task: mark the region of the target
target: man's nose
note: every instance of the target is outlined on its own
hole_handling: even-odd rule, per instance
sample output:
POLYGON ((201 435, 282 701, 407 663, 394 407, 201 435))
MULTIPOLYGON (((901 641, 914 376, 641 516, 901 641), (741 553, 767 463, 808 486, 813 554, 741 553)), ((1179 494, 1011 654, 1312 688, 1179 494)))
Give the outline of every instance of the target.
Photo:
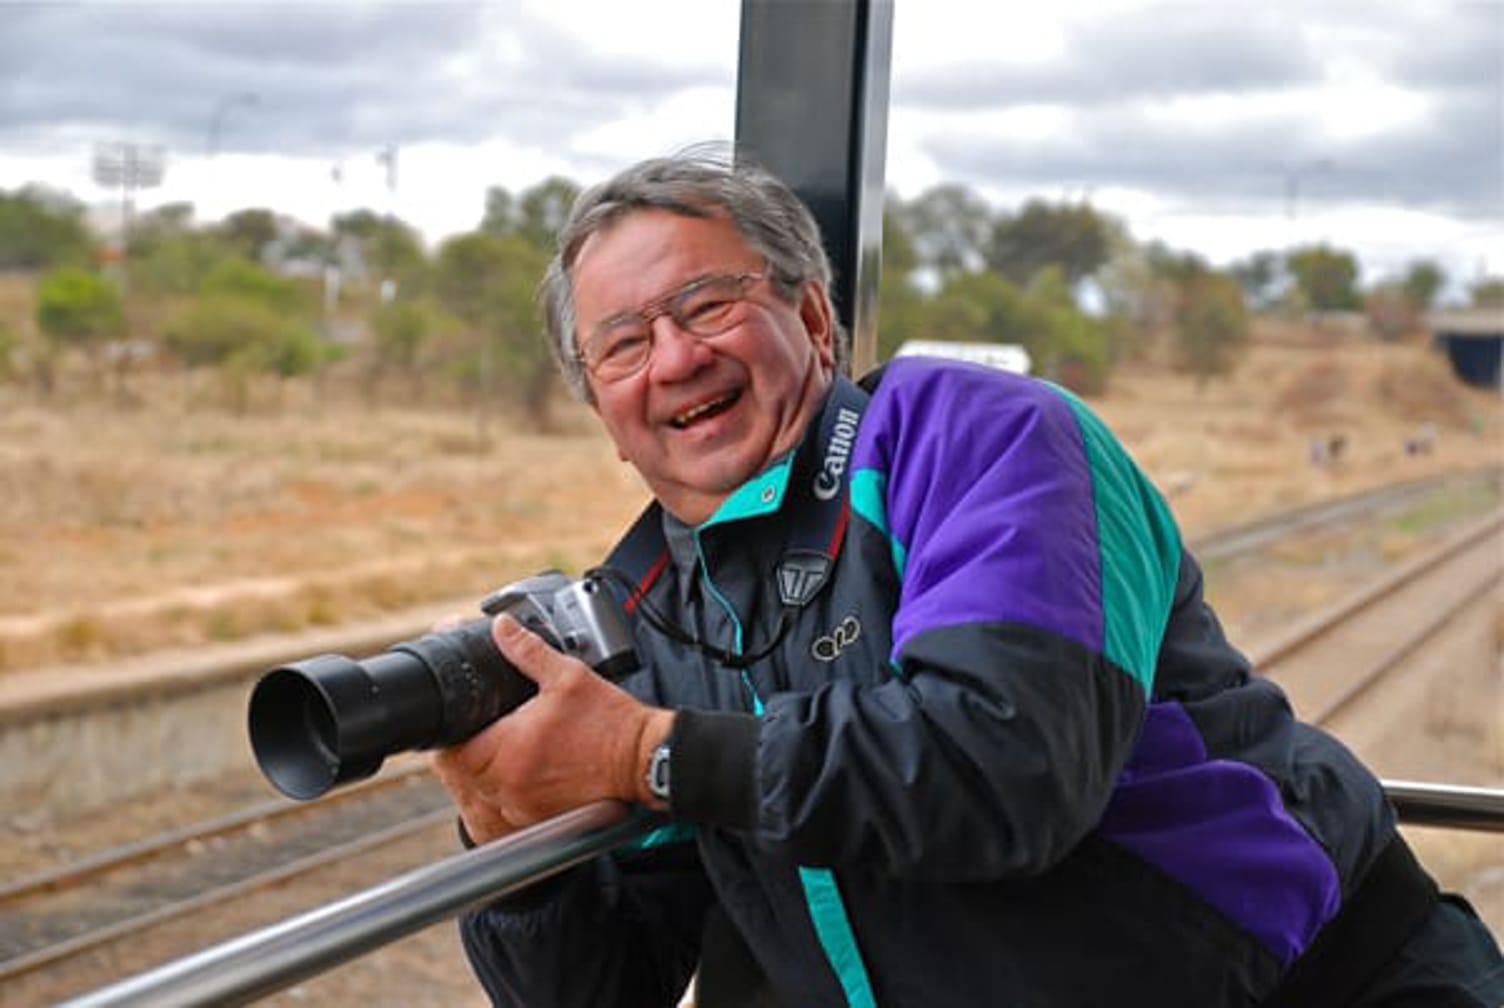
POLYGON ((701 338, 680 326, 671 316, 666 313, 655 318, 651 323, 653 338, 649 365, 655 376, 661 379, 674 380, 698 370, 708 357, 709 353, 701 338))

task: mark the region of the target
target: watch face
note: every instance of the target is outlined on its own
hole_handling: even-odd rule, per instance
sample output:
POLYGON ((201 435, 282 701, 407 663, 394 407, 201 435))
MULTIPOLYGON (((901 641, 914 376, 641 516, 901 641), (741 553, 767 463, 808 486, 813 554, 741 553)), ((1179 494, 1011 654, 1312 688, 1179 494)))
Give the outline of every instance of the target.
POLYGON ((666 743, 655 748, 651 756, 648 771, 648 788, 651 794, 667 803, 670 797, 670 748, 666 743))

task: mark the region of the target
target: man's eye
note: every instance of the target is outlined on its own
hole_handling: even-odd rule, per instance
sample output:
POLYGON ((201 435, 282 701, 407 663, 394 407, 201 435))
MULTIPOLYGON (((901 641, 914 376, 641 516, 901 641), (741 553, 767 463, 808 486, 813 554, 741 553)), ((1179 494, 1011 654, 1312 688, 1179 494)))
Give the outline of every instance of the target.
POLYGON ((734 300, 713 295, 706 295, 692 300, 684 306, 684 316, 687 321, 693 323, 704 323, 717 321, 725 317, 735 304, 734 300))
POLYGON ((598 342, 598 355, 600 361, 611 361, 629 358, 643 349, 648 341, 647 336, 639 330, 608 334, 598 342))

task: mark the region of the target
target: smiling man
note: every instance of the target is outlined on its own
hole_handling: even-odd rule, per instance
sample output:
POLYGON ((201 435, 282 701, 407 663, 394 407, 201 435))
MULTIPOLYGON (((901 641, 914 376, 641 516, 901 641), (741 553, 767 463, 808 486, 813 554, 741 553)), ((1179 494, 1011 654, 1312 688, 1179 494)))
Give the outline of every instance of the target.
POLYGON ((543 286, 552 346, 571 389, 594 407, 624 460, 640 471, 656 498, 600 568, 620 587, 643 667, 617 686, 502 617, 493 630, 498 646, 540 689, 533 699, 434 761, 472 841, 485 841, 596 799, 624 799, 666 813, 668 829, 467 915, 461 927, 469 959, 496 1004, 540 1006, 673 1005, 698 966, 697 1006, 1298 1006, 1497 1006, 1504 998, 1504 960, 1465 903, 1440 894, 1398 835, 1378 782, 1337 741, 1295 720, 1283 696, 1225 640, 1166 504, 1092 411, 1057 386, 980 367, 908 357, 855 385, 844 375, 845 337, 831 312, 829 270, 811 214, 781 182, 753 165, 697 153, 641 163, 580 196, 543 286))

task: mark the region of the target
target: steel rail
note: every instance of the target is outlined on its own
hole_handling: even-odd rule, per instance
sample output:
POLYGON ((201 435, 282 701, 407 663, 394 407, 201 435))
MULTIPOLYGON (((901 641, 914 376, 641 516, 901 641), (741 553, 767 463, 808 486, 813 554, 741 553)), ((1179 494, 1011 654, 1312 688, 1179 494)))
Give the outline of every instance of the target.
POLYGON ((1412 655, 1424 644, 1436 637, 1480 598, 1504 580, 1504 569, 1497 569, 1472 584, 1464 602, 1435 616, 1385 656, 1357 675, 1348 686, 1330 699, 1310 715, 1311 721, 1318 725, 1325 724, 1369 691, 1402 661, 1412 655))
POLYGON ((585 861, 650 831, 661 820, 617 802, 597 802, 403 875, 342 900, 239 937, 66 1002, 56 1008, 224 1008, 245 1004, 484 902, 494 900, 585 861))
MULTIPOLYGON (((484 876, 493 888, 469 889, 479 882, 466 852, 348 899, 169 964, 61 1007, 94 1008, 104 1005, 206 1005, 241 1004, 315 974, 482 901, 501 897, 642 833, 640 829, 606 844, 592 845, 566 864, 554 864, 549 853, 535 850, 522 862, 501 851, 484 876), (381 902, 390 898, 411 905, 400 915, 381 902), (466 884, 449 877, 452 872, 470 876, 466 884), (224 984, 249 984, 227 992, 224 984), (369 910, 368 900, 382 909, 369 910)), ((1504 832, 1504 792, 1406 781, 1381 783, 1406 823, 1504 832)), ((1504 520, 1504 510, 1479 522, 1436 550, 1290 635, 1264 658, 1275 661, 1321 632, 1319 627, 1352 615, 1497 529, 1504 520)), ((1366 671, 1363 680, 1313 718, 1319 723, 1358 695, 1425 639, 1442 630, 1451 613, 1430 622, 1395 654, 1366 671)), ((337 848, 303 859, 308 867, 287 866, 233 887, 241 891, 315 869, 354 853, 348 848, 337 848)), ((153 914, 118 925, 93 945, 116 938, 139 926, 161 922, 153 914)), ((583 840, 569 826, 551 821, 545 824, 556 841, 575 846, 583 840)), ((163 917, 176 916, 202 906, 194 902, 183 909, 163 908, 163 917)), ((385 835, 351 846, 374 847, 390 841, 385 835)), ((1307 529, 1314 519, 1308 517, 1285 528, 1307 529)), ((1479 586, 1479 591, 1497 581, 1497 574, 1479 586)), ((430 817, 435 821, 450 818, 448 811, 430 817)), ((50 958, 61 958, 78 950, 70 949, 50 958)), ((1385 498, 1378 506, 1400 498, 1385 498)))
POLYGON ((1273 642, 1249 650, 1250 659, 1257 668, 1268 669, 1327 631, 1333 626, 1396 592, 1415 578, 1447 561, 1498 530, 1504 523, 1504 509, 1499 509, 1479 520, 1437 548, 1402 565, 1390 574, 1338 602, 1335 606, 1319 612, 1273 642))
POLYGON ((128 843, 104 849, 58 867, 37 872, 0 886, 0 906, 45 892, 62 890, 120 869, 159 858, 173 849, 187 844, 241 832, 260 824, 327 812, 330 806, 354 804, 376 793, 383 793, 429 773, 427 765, 413 764, 349 786, 328 796, 316 804, 279 799, 260 803, 128 843))
POLYGON ((454 821, 453 810, 444 809, 411 819, 352 841, 324 848, 315 853, 201 892, 193 897, 164 904, 144 913, 125 918, 0 963, 0 982, 13 980, 151 928, 191 914, 222 905, 240 896, 265 889, 351 859, 363 853, 379 849, 428 829, 454 821))

